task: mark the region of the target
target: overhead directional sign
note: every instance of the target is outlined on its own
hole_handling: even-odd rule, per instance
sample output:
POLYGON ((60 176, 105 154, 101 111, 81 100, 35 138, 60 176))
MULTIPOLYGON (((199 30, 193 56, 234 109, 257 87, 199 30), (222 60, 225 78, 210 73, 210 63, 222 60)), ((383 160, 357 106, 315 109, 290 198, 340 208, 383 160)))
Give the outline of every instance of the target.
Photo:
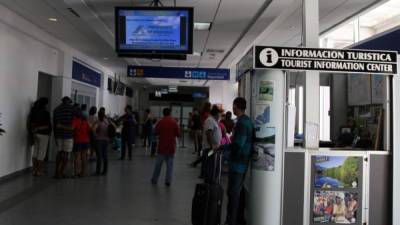
POLYGON ((257 69, 269 68, 273 69, 290 70, 313 70, 329 72, 362 73, 387 74, 397 74, 397 52, 391 51, 374 51, 360 50, 326 49, 304 48, 276 47, 264 46, 255 46, 254 68, 257 69))
POLYGON ((170 67, 160 67, 138 66, 128 66, 128 77, 145 78, 160 78, 179 79, 183 79, 206 80, 230 80, 230 70, 228 69, 199 68, 170 67))

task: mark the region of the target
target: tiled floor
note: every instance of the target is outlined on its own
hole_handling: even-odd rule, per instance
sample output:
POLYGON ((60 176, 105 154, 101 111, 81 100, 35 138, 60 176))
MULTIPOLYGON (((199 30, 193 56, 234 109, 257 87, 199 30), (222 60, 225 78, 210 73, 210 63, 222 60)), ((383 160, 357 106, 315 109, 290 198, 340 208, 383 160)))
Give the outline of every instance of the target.
MULTIPOLYGON (((200 170, 190 168, 186 165, 195 158, 191 148, 179 149, 175 158, 173 183, 171 187, 165 187, 163 180, 165 172, 165 165, 158 186, 151 186, 150 177, 152 173, 154 160, 142 148, 136 148, 133 161, 118 161, 116 153, 111 153, 111 161, 108 175, 104 177, 97 177, 93 176, 77 179, 55 180, 49 177, 36 178, 26 175, 4 183, 0 184, 0 225, 91 225, 151 225, 159 224, 166 225, 190 225, 191 205, 195 184, 201 181, 197 178, 200 170)), ((92 171, 95 163, 91 163, 92 171)))

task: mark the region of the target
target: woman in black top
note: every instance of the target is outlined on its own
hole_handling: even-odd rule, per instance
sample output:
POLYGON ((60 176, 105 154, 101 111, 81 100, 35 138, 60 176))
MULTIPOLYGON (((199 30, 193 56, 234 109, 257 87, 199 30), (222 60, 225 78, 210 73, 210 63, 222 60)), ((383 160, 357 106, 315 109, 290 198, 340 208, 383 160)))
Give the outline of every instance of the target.
POLYGON ((33 136, 34 144, 34 149, 32 157, 33 169, 33 176, 43 176, 43 160, 45 159, 48 147, 49 139, 51 131, 51 121, 50 114, 47 110, 46 107, 48 103, 48 98, 41 98, 35 102, 33 108, 31 109, 29 125, 30 125, 30 131, 33 136))

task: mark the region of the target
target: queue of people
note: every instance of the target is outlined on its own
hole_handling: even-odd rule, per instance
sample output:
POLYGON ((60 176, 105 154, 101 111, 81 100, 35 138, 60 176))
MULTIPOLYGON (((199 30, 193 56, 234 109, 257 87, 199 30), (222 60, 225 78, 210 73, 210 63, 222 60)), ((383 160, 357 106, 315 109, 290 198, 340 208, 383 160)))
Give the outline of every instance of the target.
POLYGON ((59 179, 73 177, 82 177, 88 175, 87 170, 88 160, 93 158, 96 162, 96 168, 95 175, 106 175, 108 168, 108 149, 109 145, 116 133, 117 124, 122 123, 122 146, 120 159, 124 160, 127 150, 129 159, 132 160, 132 146, 135 142, 136 128, 137 125, 135 113, 132 112, 132 107, 128 105, 125 109, 125 114, 116 120, 115 122, 106 116, 106 111, 104 107, 100 108, 98 112, 96 107, 91 107, 87 113, 87 105, 80 106, 76 104, 68 97, 64 97, 61 104, 54 109, 53 114, 53 121, 51 121, 50 113, 47 109, 48 99, 41 98, 35 102, 30 112, 28 120, 28 127, 30 139, 34 146, 34 150, 32 156, 33 176, 41 176, 44 174, 43 169, 43 163, 46 157, 51 133, 53 130, 55 139, 55 143, 57 151, 54 178, 59 179), (70 155, 73 155, 73 172, 72 176, 66 175, 66 169, 68 165, 70 155))
MULTIPOLYGON (((237 118, 236 124, 232 119, 232 112, 227 112, 224 116, 216 104, 213 106, 209 103, 204 104, 201 114, 201 131, 202 135, 199 150, 201 156, 194 162, 189 165, 194 168, 198 163, 202 163, 201 174, 200 178, 204 178, 205 183, 216 183, 216 175, 215 170, 222 170, 213 162, 218 161, 214 158, 223 155, 228 154, 228 168, 229 166, 227 190, 228 201, 225 225, 231 225, 246 224, 244 217, 244 182, 250 162, 252 152, 251 152, 253 140, 253 125, 250 117, 245 114, 246 106, 246 99, 238 97, 233 101, 233 112, 237 118)), ((192 132, 199 129, 197 126, 193 127, 194 121, 198 111, 194 109, 192 115, 191 124, 192 132)), ((196 136, 194 136, 195 150, 196 148, 196 136)))

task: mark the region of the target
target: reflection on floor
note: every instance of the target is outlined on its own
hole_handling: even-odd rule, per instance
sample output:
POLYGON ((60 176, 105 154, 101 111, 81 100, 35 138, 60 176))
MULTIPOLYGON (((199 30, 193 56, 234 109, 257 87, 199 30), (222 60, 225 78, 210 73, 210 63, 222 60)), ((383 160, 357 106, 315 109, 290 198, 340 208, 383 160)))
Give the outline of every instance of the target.
MULTIPOLYGON (((133 161, 117 161, 118 156, 115 152, 111 154, 109 173, 106 177, 98 177, 92 176, 76 179, 55 180, 49 177, 33 178, 29 175, 25 175, 4 183, 0 184, 0 225, 102 225, 153 225, 157 224, 168 225, 191 225, 190 217, 191 213, 191 204, 195 186, 198 181, 199 169, 188 168, 187 164, 195 158, 191 148, 179 149, 175 159, 174 178, 171 187, 164 187, 165 164, 158 185, 153 187, 150 183, 150 179, 152 172, 154 159, 149 157, 149 152, 136 147, 133 161)), ((94 163, 91 163, 91 171, 94 171, 94 163)))

